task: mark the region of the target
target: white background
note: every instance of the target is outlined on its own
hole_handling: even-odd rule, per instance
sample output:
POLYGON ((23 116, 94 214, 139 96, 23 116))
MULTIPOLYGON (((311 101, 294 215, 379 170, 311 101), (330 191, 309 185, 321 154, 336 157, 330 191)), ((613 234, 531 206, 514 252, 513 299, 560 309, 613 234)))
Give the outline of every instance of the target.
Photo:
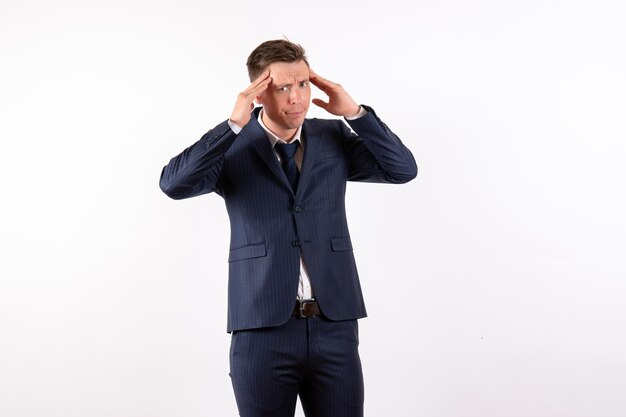
MULTIPOLYGON (((10 417, 177 417, 238 415, 228 375, 229 335, 225 332, 228 236, 228 219, 220 196, 210 195, 182 201, 169 200, 158 188, 159 171, 171 158, 230 115, 237 93, 249 85, 244 63, 251 50, 264 40, 286 37, 306 47, 312 67, 323 76, 341 83, 357 101, 372 105, 415 155, 420 171, 417 180, 402 186, 350 184, 347 197, 352 236, 370 317, 359 322, 366 387, 366 415, 446 417, 614 417, 626 415, 626 306, 625 223, 626 8, 621 1, 490 1, 434 0, 410 2, 338 1, 281 2, 141 1, 40 1, 2 0, 0 11, 0 246, 0 415, 10 417)), ((309 116, 331 117, 317 108, 309 116)))

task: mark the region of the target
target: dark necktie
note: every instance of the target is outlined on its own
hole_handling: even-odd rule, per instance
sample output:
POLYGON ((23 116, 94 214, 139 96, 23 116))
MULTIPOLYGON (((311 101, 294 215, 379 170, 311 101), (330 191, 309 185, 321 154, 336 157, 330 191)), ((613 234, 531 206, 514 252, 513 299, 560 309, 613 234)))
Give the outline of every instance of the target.
POLYGON ((278 143, 275 144, 276 151, 278 152, 281 158, 281 164, 294 193, 296 192, 298 182, 299 174, 294 157, 295 154, 299 145, 298 140, 288 144, 278 143))

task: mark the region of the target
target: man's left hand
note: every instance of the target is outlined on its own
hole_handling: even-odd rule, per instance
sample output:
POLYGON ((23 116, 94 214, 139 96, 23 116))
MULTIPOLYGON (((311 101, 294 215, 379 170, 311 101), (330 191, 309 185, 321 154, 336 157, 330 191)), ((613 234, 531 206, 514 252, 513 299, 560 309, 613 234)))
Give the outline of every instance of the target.
POLYGON ((356 116, 360 110, 360 105, 356 103, 344 89, 341 85, 330 81, 318 75, 311 69, 309 69, 310 81, 321 90, 328 95, 329 100, 326 102, 317 98, 312 99, 312 103, 324 109, 334 115, 346 117, 356 116))

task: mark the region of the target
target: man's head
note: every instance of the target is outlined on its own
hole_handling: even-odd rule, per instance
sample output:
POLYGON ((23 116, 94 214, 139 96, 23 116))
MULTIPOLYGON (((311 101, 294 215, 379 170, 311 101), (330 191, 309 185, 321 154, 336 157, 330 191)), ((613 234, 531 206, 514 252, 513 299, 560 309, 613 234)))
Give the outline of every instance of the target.
POLYGON ((256 98, 256 102, 263 105, 264 111, 263 121, 267 127, 280 137, 290 139, 303 122, 309 107, 310 99, 309 68, 304 49, 300 46, 285 40, 273 40, 262 43, 249 56, 247 64, 250 79, 253 81, 261 75, 265 70, 269 70, 272 80, 267 89, 256 98))
POLYGON ((279 62, 294 63, 300 61, 304 61, 308 68, 308 62, 305 54, 305 50, 299 45, 286 40, 272 40, 261 43, 249 56, 246 65, 247 65, 249 77, 251 82, 261 75, 272 63, 279 62))

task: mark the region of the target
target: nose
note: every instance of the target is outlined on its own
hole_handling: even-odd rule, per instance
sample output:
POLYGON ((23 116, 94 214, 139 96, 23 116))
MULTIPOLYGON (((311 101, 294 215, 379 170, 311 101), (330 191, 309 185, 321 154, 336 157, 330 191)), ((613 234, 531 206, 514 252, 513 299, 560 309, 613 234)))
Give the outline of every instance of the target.
POLYGON ((301 95, 302 93, 299 88, 292 88, 290 91, 289 100, 291 104, 296 104, 300 102, 301 100, 301 95))

